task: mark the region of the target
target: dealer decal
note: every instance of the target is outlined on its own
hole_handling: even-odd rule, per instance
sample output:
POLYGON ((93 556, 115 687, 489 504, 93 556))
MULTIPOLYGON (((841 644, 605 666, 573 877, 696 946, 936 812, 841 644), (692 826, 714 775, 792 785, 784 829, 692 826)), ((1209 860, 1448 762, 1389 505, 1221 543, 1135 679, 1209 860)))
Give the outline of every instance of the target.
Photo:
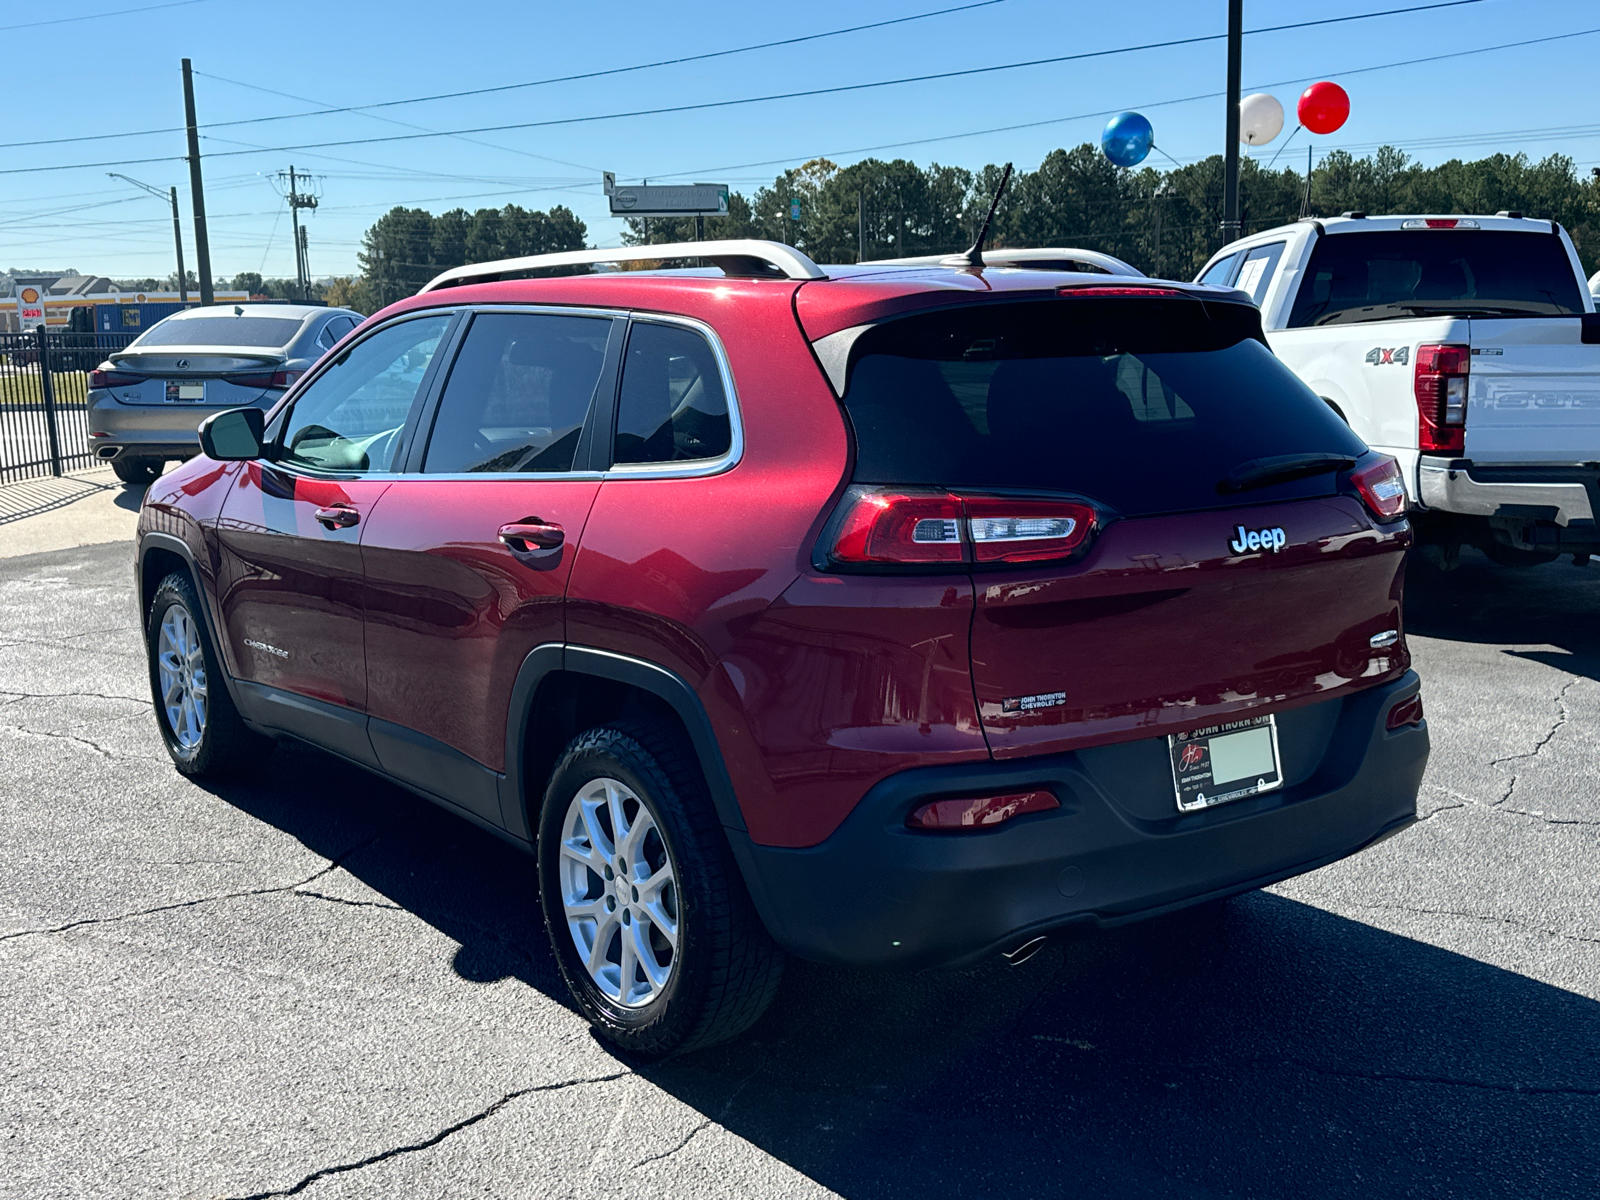
POLYGON ((1065 705, 1067 694, 1063 691, 1002 699, 1002 713, 1023 713, 1065 705))

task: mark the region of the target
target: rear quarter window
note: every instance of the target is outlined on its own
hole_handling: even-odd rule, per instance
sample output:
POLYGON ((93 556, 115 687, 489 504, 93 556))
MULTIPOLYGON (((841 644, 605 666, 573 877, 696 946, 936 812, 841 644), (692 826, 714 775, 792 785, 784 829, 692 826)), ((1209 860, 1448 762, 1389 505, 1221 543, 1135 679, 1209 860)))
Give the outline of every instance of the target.
MULTIPOLYGON (((1259 314, 1248 306, 1184 300, 1062 300, 975 306, 891 321, 865 333, 857 344, 844 401, 856 441, 855 482, 992 490, 1038 490, 1082 495, 1127 516, 1226 507, 1241 502, 1217 489, 1225 474, 1250 459, 1315 451, 1358 457, 1366 446, 1259 341, 1259 314)), ((1334 493, 1337 479, 1330 473, 1263 487, 1249 494, 1250 503, 1334 493)))

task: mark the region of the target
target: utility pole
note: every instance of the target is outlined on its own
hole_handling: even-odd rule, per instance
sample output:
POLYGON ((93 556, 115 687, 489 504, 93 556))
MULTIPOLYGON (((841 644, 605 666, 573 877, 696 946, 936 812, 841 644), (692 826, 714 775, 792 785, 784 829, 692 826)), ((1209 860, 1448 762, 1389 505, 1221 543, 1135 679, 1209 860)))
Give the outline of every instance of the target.
POLYGON ((1239 190, 1239 142, 1243 7, 1243 0, 1228 0, 1227 70, 1226 91, 1226 143, 1224 161, 1224 213, 1221 227, 1224 243, 1238 238, 1241 233, 1239 190))
POLYGON ((160 189, 117 172, 109 172, 107 176, 120 179, 137 187, 160 199, 170 199, 174 231, 178 286, 181 302, 187 303, 188 296, 181 238, 181 223, 176 188, 171 186, 166 194, 160 189))
POLYGON ((215 303, 206 222, 191 63, 187 57, 181 60, 187 132, 188 156, 196 242, 197 270, 202 306, 215 303))
POLYGON ((864 191, 858 188, 858 263, 865 262, 864 206, 864 191))
POLYGON ((306 237, 297 217, 301 208, 316 210, 319 198, 309 192, 302 193, 297 189, 302 179, 309 188, 311 180, 309 175, 298 176, 292 163, 288 170, 288 188, 286 199, 291 209, 298 287, 301 301, 309 300, 310 279, 306 237))

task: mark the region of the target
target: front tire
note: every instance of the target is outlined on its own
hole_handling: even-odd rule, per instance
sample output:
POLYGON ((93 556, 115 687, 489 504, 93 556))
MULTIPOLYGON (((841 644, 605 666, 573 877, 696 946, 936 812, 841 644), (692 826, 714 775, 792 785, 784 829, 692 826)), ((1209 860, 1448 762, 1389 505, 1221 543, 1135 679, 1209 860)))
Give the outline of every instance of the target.
POLYGON ((194 585, 186 574, 174 572, 162 580, 151 603, 146 629, 150 681, 158 726, 169 754, 180 773, 197 778, 219 777, 238 773, 258 764, 272 750, 273 742, 246 727, 229 694, 220 662, 208 635, 194 585))
POLYGON ((725 1041, 745 1031, 768 1007, 781 979, 783 957, 756 915, 700 775, 675 732, 653 721, 621 721, 586 731, 567 745, 546 791, 539 824, 538 867, 545 922, 561 973, 579 1009, 601 1036, 631 1054, 655 1059, 725 1041))

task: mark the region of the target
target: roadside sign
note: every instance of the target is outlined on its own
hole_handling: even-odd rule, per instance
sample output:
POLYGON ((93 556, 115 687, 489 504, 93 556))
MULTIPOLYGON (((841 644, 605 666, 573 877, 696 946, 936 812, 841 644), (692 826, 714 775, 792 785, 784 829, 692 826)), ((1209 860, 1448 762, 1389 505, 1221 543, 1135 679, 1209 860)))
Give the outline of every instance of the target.
POLYGON ((44 296, 42 287, 26 284, 18 286, 17 301, 19 321, 19 328, 23 331, 31 330, 46 323, 44 296))
POLYGON ((709 184, 617 186, 613 174, 608 172, 602 177, 611 215, 621 217, 721 216, 728 215, 728 185, 709 184))
POLYGON ((790 202, 789 210, 790 220, 797 222, 801 219, 801 203, 799 198, 792 198, 790 202))

